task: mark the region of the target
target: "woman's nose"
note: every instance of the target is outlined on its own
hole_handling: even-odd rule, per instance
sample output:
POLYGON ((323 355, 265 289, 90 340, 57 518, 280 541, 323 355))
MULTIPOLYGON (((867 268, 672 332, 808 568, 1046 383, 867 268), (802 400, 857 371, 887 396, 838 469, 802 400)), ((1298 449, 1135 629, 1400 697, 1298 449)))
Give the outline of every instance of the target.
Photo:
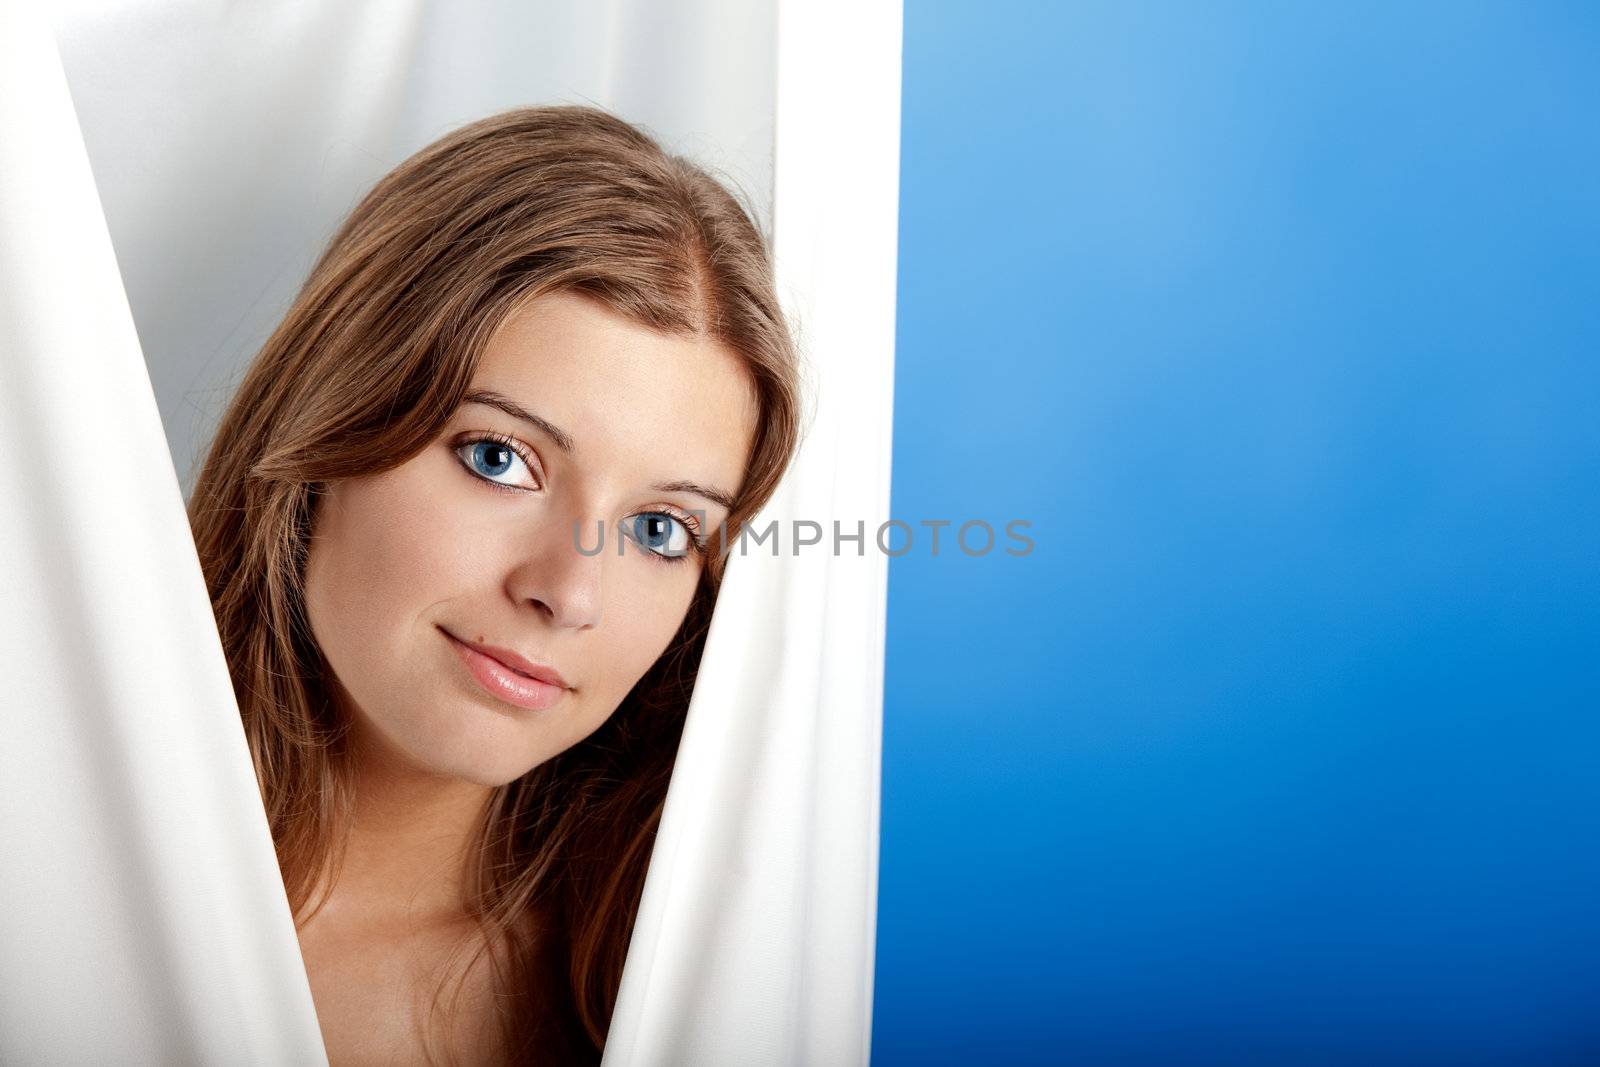
POLYGON ((606 553, 581 553, 578 542, 569 534, 557 530, 554 536, 546 530, 509 578, 509 589, 518 602, 529 602, 559 628, 593 629, 600 621, 602 567, 606 553))

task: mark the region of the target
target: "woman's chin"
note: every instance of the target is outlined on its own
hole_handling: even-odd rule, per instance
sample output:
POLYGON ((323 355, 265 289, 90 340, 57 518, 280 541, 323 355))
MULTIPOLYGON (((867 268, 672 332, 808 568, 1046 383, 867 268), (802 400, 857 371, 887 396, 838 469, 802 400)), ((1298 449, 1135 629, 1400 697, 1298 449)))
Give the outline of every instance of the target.
POLYGON ((463 781, 493 788, 513 781, 544 761, 536 739, 526 736, 526 724, 509 724, 490 709, 469 705, 445 722, 386 729, 383 724, 367 722, 362 733, 365 743, 358 745, 363 763, 376 759, 388 765, 389 772, 463 781), (507 728, 521 725, 523 729, 507 728))

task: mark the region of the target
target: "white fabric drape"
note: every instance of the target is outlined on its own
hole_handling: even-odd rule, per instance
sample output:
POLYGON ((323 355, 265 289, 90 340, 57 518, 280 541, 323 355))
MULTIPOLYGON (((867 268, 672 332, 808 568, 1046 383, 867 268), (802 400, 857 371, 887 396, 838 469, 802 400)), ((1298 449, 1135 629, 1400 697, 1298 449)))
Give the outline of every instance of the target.
POLYGON ((606 1054, 607 1065, 866 1063, 870 1034, 885 567, 872 535, 887 513, 898 137, 900 6, 623 0, 597 5, 400 0, 236 5, 213 0, 76 0, 52 8, 48 23, 29 6, 0 0, 0 472, 5 607, 0 628, 0 1063, 320 1063, 323 1049, 179 494, 239 371, 285 308, 332 228, 370 183, 420 145, 469 119, 522 103, 593 101, 637 122, 738 185, 775 235, 780 286, 801 330, 815 414, 797 466, 762 519, 782 522, 784 556, 753 555, 732 565, 720 600, 648 876, 606 1054), (790 556, 790 522, 819 522, 826 541, 790 556), (832 523, 866 538, 832 553, 832 523))
POLYGON ((310 994, 177 480, 49 26, 15 4, 0 2, 0 501, 0 589, 0 973, 0 1061, 9 1064, 316 1063, 324 1058, 310 994))

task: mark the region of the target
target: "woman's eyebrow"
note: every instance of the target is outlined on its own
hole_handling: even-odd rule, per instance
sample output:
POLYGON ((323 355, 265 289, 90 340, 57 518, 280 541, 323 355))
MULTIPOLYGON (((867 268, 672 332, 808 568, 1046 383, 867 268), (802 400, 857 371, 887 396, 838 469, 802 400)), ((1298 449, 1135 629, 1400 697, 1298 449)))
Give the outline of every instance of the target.
POLYGON ((676 481, 656 484, 652 488, 657 491, 666 492, 682 492, 698 495, 719 505, 730 511, 734 509, 734 499, 732 495, 718 488, 687 481, 676 481))
POLYGON ((571 453, 574 449, 574 442, 571 436, 547 420, 527 410, 512 400, 496 392, 484 390, 468 393, 462 400, 463 404, 476 403, 494 407, 515 418, 535 426, 549 436, 563 452, 571 453))

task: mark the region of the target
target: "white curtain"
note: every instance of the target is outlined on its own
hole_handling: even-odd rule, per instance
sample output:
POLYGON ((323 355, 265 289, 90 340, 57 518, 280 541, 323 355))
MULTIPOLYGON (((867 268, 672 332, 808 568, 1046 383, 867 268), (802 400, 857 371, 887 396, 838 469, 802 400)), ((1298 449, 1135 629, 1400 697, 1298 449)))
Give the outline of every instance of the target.
POLYGON ((800 330, 814 399, 810 431, 795 469, 759 523, 809 520, 824 527, 824 545, 736 562, 723 589, 654 852, 606 1052, 607 1064, 866 1063, 872 994, 885 563, 871 537, 887 514, 899 105, 900 6, 711 0, 585 4, 387 0, 344 3, 80 0, 48 8, 0 0, 0 578, 7 598, 0 626, 0 1063, 320 1063, 325 1056, 181 499, 238 372, 281 315, 331 230, 369 184, 419 146, 467 120, 520 103, 595 102, 637 122, 740 188, 775 235, 780 287, 800 330), (832 553, 833 522, 867 537, 832 553))

